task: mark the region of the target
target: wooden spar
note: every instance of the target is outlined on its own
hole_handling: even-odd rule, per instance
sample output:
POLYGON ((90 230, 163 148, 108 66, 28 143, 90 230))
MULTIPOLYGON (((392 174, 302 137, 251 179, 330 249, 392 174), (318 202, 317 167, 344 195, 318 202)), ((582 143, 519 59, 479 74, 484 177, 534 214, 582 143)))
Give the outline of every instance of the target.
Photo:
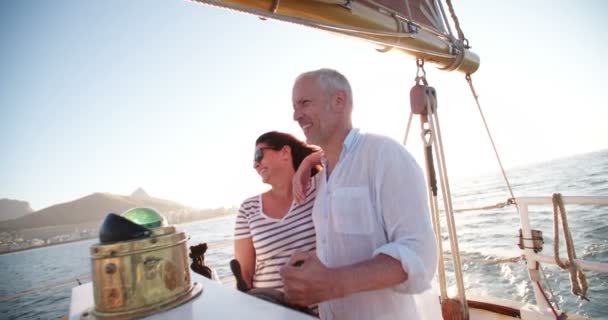
MULTIPOLYGON (((197 2, 222 7, 273 19, 292 22, 317 28, 327 31, 354 37, 399 50, 413 56, 438 65, 440 69, 451 70, 457 70, 467 74, 472 74, 477 70, 480 64, 479 56, 468 49, 461 46, 442 31, 443 25, 428 26, 428 21, 419 22, 420 12, 411 11, 415 26, 415 31, 408 30, 408 14, 400 13, 373 1, 351 1, 348 6, 341 4, 346 1, 309 0, 191 0, 197 2), (369 4, 378 5, 374 7, 369 4)), ((441 16, 436 16, 435 23, 441 23, 441 16)), ((421 1, 409 0, 419 6, 421 1)))

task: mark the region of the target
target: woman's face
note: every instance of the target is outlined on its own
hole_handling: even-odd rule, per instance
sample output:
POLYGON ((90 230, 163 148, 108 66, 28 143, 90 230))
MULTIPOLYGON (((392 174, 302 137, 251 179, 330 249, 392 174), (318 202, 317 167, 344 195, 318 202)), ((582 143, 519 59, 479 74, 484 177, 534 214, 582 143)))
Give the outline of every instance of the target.
POLYGON ((279 158, 280 154, 280 150, 274 150, 270 147, 264 143, 261 143, 256 145, 254 156, 254 168, 260 176, 264 183, 268 183, 272 176, 273 172, 278 172, 277 168, 280 163, 279 158))

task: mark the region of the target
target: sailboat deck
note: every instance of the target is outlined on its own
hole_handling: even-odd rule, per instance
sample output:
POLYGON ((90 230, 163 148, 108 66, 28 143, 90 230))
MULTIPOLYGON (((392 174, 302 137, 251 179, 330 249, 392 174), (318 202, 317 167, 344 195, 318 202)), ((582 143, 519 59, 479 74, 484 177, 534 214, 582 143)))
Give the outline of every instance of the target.
MULTIPOLYGON (((207 319, 292 319, 297 320, 316 319, 303 313, 270 303, 240 292, 235 289, 224 286, 219 283, 193 273, 192 277, 193 281, 202 284, 203 290, 199 296, 189 302, 175 308, 146 317, 146 319, 178 319, 182 320, 207 319)), ((69 319, 96 319, 91 313, 94 306, 93 287, 90 282, 74 288, 72 292, 69 319)))

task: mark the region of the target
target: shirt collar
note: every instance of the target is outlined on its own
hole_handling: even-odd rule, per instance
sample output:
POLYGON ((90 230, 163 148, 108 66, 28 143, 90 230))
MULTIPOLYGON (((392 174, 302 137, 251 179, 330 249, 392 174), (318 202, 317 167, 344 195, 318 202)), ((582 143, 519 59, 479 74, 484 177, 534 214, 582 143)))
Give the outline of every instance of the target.
MULTIPOLYGON (((349 132, 344 140, 343 144, 343 148, 341 153, 339 159, 343 159, 344 156, 351 151, 359 140, 361 136, 360 130, 357 128, 352 128, 349 132)), ((322 165, 327 168, 327 160, 325 156, 322 156, 321 161, 322 165)))
POLYGON ((361 134, 358 128, 352 128, 347 135, 343 143, 343 147, 342 154, 345 154, 351 151, 360 138, 361 134))

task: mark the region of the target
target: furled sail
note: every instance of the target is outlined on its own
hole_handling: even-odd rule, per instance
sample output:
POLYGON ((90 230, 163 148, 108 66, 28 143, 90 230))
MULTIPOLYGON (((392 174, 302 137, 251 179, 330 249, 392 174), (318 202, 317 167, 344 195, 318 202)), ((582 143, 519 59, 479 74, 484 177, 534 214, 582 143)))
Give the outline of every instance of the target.
POLYGON ((268 18, 291 22, 327 31, 359 38, 385 46, 386 50, 395 48, 421 59, 438 64, 441 69, 460 71, 471 75, 478 69, 480 61, 478 56, 469 49, 467 41, 458 27, 458 36, 453 35, 441 2, 433 0, 241 0, 193 0, 193 1, 240 11, 268 18))

